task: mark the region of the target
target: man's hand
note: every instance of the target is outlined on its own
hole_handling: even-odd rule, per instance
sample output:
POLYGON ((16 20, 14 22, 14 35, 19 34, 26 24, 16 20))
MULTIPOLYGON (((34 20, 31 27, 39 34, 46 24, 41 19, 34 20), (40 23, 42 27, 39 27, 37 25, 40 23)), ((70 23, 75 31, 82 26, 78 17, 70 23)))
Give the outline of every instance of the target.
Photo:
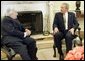
POLYGON ((74 34, 74 28, 72 28, 69 30, 72 34, 73 36, 74 34))
POLYGON ((27 34, 30 35, 31 33, 31 31, 27 29, 25 29, 25 32, 29 33, 27 34))
POLYGON ((60 31, 58 30, 57 26, 55 29, 54 27, 54 33, 53 31, 54 34, 60 31))
POLYGON ((27 29, 25 29, 24 36, 25 37, 30 35, 31 33, 31 31, 27 29))

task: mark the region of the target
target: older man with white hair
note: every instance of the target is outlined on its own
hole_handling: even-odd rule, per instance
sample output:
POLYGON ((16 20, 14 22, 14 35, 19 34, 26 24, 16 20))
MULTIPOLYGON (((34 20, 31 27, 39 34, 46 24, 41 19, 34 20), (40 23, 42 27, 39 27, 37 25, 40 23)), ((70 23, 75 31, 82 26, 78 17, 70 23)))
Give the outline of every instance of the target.
POLYGON ((17 18, 18 13, 13 9, 8 9, 6 15, 3 19, 1 23, 1 31, 3 42, 3 44, 5 44, 10 47, 13 48, 16 53, 20 54, 23 60, 36 60, 37 59, 36 55, 37 51, 36 42, 33 38, 30 37, 31 31, 29 29, 25 29, 22 25, 17 18))

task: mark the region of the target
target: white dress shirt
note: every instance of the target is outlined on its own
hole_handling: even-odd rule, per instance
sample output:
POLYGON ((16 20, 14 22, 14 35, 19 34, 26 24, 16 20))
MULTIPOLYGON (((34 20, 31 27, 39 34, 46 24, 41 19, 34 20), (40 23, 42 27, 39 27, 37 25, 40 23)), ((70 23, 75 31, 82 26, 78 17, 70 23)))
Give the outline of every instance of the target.
POLYGON ((65 28, 67 31, 68 27, 68 12, 67 12, 63 15, 65 22, 65 28))

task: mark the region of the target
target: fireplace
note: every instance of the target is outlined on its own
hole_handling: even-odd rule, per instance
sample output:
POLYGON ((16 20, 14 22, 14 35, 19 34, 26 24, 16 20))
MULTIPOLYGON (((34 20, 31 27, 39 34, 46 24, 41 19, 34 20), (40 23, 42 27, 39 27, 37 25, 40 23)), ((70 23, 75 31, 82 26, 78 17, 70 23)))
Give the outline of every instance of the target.
POLYGON ((18 17, 19 21, 23 24, 25 28, 27 28, 31 30, 32 34, 39 34, 43 33, 43 15, 41 11, 21 11, 23 12, 18 12, 18 17))

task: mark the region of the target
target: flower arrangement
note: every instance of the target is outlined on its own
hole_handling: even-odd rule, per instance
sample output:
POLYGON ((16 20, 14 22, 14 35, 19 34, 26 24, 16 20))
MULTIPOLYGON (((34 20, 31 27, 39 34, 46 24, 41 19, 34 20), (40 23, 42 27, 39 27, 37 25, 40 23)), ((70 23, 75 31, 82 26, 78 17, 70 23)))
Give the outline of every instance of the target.
POLYGON ((72 49, 74 50, 70 50, 67 54, 64 60, 84 60, 84 46, 78 46, 76 47, 72 49))

